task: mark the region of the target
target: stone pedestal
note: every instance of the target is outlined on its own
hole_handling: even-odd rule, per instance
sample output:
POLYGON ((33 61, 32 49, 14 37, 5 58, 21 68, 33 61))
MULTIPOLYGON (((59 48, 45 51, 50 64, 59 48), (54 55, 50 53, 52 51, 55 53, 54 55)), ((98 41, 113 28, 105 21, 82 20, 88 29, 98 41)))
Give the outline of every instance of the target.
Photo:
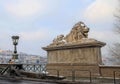
POLYGON ((89 39, 85 39, 89 41, 87 42, 81 43, 77 43, 67 44, 59 46, 46 47, 42 48, 47 51, 48 57, 48 62, 47 69, 65 70, 67 71, 68 70, 87 70, 92 72, 92 75, 99 75, 99 64, 102 64, 101 53, 101 47, 105 45, 105 43, 101 42, 95 40, 90 42, 90 40, 89 39))

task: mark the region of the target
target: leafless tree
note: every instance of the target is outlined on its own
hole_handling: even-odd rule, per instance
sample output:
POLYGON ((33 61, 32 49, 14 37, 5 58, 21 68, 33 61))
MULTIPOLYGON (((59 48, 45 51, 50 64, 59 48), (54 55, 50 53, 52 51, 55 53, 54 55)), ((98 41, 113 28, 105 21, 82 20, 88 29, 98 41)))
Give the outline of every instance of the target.
MULTIPOLYGON (((110 53, 114 60, 114 62, 112 63, 119 65, 120 65, 120 42, 119 41, 115 43, 110 47, 110 53)), ((115 15, 115 20, 116 18, 115 22, 114 31, 117 35, 119 39, 120 37, 120 0, 117 2, 119 2, 118 9, 117 8, 117 13, 115 15)))

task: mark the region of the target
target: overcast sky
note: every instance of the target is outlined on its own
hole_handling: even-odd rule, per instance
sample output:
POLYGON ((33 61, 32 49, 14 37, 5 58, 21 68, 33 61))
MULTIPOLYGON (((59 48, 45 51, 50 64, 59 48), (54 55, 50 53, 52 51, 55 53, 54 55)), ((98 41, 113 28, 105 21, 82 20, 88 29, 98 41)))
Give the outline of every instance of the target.
POLYGON ((105 42, 110 43, 116 40, 116 38, 113 38, 113 33, 112 31, 114 26, 113 26, 115 19, 113 16, 115 13, 117 6, 117 0, 0 0, 0 29, 1 27, 0 36, 0 48, 4 50, 13 50, 13 47, 11 37, 13 35, 19 35, 20 37, 18 48, 18 52, 23 52, 31 54, 42 55, 46 55, 45 51, 40 48, 44 47, 50 44, 54 38, 58 35, 63 34, 65 35, 69 33, 74 24, 80 21, 82 21, 90 28, 89 37, 90 38, 94 38, 101 41, 105 42))

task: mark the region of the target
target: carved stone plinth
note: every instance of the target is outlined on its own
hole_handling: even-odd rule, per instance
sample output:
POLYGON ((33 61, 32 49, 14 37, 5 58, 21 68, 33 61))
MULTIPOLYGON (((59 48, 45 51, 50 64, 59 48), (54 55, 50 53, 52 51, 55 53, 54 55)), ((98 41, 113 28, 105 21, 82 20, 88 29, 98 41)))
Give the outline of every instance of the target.
POLYGON ((76 44, 69 44, 62 46, 46 47, 42 48, 47 51, 48 55, 48 62, 47 69, 51 69, 66 70, 68 69, 73 70, 71 69, 78 70, 88 70, 95 73, 92 74, 97 75, 99 74, 99 64, 102 64, 101 55, 101 47, 105 45, 105 43, 97 41, 93 41, 95 42, 82 43, 76 44))
POLYGON ((96 42, 91 43, 87 43, 73 44, 61 46, 49 47, 44 47, 43 49, 47 51, 48 55, 48 63, 68 63, 75 64, 73 63, 86 64, 101 64, 101 52, 100 48, 106 44, 101 42, 96 41, 96 42))

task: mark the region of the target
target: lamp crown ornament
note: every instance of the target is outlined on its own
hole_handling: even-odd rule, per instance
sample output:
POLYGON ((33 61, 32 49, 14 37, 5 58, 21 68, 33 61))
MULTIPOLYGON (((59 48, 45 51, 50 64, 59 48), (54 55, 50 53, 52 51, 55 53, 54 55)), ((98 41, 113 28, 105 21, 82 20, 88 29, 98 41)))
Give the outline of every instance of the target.
POLYGON ((17 45, 18 44, 19 36, 12 36, 13 44, 13 45, 17 45))

